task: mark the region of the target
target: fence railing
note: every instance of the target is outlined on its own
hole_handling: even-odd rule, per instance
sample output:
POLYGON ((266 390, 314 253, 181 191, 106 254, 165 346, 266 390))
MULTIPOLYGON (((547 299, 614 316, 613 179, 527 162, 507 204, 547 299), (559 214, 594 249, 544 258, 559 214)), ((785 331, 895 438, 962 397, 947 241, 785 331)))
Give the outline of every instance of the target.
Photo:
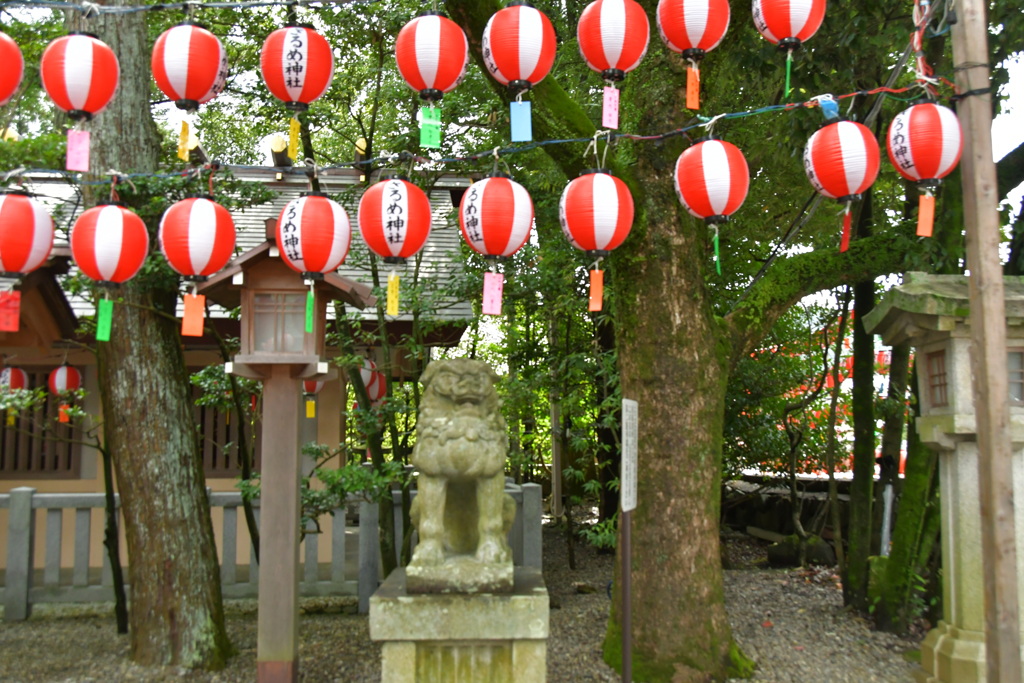
MULTIPOLYGON (((3 586, 4 620, 24 620, 30 615, 32 604, 51 602, 97 602, 114 600, 112 573, 105 548, 98 576, 91 562, 93 515, 104 515, 105 500, 103 493, 37 493, 34 488, 22 487, 0 495, 0 509, 7 508, 7 557, 3 586), (65 540, 63 519, 65 510, 74 510, 73 560, 70 568, 62 562, 62 550, 65 540), (41 570, 34 565, 37 529, 36 510, 45 510, 42 545, 44 554, 41 570)), ((350 505, 337 509, 328 535, 307 534, 302 544, 300 593, 304 596, 358 595, 360 613, 368 612, 369 599, 380 583, 379 504, 358 502, 358 524, 348 525, 350 505), (320 563, 320 545, 323 538, 330 538, 330 562, 320 563)), ((221 508, 220 547, 222 592, 225 598, 250 598, 258 595, 258 566, 251 552, 248 565, 238 565, 238 515, 242 502, 240 492, 216 492, 208 494, 211 510, 221 508)), ((507 485, 505 491, 516 500, 517 515, 509 537, 515 565, 541 568, 541 488, 538 484, 507 485)), ((401 492, 394 493, 396 539, 403 536, 401 492)), ((258 523, 258 499, 253 502, 258 523)))

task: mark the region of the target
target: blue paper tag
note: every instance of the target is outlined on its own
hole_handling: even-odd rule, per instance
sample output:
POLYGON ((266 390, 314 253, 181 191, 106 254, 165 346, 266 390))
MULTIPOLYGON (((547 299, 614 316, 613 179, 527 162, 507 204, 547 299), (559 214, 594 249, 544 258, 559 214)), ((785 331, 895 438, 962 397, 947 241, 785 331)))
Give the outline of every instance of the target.
POLYGON ((511 135, 512 142, 523 142, 532 141, 532 125, 531 106, 529 101, 515 101, 510 103, 511 135))

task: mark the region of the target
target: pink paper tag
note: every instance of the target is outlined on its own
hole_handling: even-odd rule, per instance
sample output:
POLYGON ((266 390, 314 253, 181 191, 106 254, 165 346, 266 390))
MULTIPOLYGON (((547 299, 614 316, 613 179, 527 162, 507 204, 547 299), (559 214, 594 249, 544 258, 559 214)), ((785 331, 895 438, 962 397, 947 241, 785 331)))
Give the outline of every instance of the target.
POLYGON ((602 126, 606 128, 615 129, 619 128, 619 92, 615 87, 605 86, 604 91, 602 122, 602 126))
POLYGON ((503 287, 504 280, 502 273, 486 272, 484 275, 484 284, 482 308, 484 314, 491 315, 501 315, 503 287))
POLYGON ((89 131, 77 130, 68 130, 66 169, 72 171, 77 171, 88 172, 90 169, 90 135, 89 131))

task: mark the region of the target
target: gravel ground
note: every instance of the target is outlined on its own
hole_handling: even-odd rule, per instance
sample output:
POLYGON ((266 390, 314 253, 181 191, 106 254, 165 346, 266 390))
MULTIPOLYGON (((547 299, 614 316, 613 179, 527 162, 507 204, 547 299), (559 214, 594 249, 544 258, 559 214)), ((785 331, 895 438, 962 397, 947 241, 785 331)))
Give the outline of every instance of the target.
MULTIPOLYGON (((723 545, 731 568, 724 574, 727 608, 736 639, 745 654, 759 663, 753 681, 784 683, 857 683, 910 681, 913 666, 904 653, 917 650, 919 642, 873 631, 867 621, 843 608, 839 584, 832 570, 776 570, 749 568, 763 563, 764 547, 755 540, 730 534, 723 545)), ((128 637, 116 635, 109 605, 38 605, 29 621, 15 624, 0 621, 0 681, 7 683, 35 682, 64 683, 183 680, 213 683, 252 682, 255 678, 256 632, 256 603, 251 601, 230 601, 226 606, 229 634, 239 653, 222 672, 208 673, 138 667, 127 661, 128 637)), ((601 648, 609 605, 606 589, 612 575, 614 557, 575 544, 576 571, 568 569, 567 547, 563 530, 546 526, 544 541, 545 576, 552 604, 548 650, 548 681, 555 682, 620 681, 620 677, 601 660, 601 648)), ((355 601, 348 599, 306 599, 302 601, 300 668, 303 682, 377 683, 380 679, 380 647, 369 640, 366 617, 355 614, 355 601)))

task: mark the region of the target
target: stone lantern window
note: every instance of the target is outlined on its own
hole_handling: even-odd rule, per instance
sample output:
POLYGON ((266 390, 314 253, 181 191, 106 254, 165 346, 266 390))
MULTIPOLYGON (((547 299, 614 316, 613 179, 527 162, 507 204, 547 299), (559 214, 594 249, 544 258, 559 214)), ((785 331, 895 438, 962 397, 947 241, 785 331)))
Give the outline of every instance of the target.
POLYGON ((1007 360, 1009 391, 1011 402, 1018 404, 1024 403, 1024 349, 1015 349, 1009 351, 1007 360))
POLYGON ((948 375, 946 367, 946 353, 944 349, 937 351, 925 355, 929 402, 932 407, 943 407, 949 405, 948 391, 948 375))

